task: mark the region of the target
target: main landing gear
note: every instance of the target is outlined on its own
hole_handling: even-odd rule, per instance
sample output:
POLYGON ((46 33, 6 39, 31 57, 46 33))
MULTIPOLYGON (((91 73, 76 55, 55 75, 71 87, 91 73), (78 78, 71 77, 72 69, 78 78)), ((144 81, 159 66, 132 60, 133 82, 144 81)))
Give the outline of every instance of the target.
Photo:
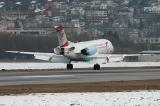
MULTIPOLYGON (((68 63, 66 67, 67 69, 68 70, 72 70, 73 68, 73 64, 69 63, 69 65, 68 63)), ((94 64, 93 69, 96 70, 100 70, 100 65, 98 64, 94 64)))
POLYGON ((93 69, 96 70, 100 70, 100 65, 98 64, 94 64, 94 65, 93 69))
POLYGON ((67 64, 67 68, 66 66, 67 70, 72 70, 73 68, 73 64, 72 65, 71 63, 67 64))

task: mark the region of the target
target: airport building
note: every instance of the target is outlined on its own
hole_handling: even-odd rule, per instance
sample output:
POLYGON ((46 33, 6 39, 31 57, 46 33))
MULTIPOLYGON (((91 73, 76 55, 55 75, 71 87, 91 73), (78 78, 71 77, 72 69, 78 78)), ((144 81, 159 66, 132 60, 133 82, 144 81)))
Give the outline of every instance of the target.
POLYGON ((145 61, 158 62, 160 61, 160 51, 144 51, 140 52, 141 55, 139 57, 139 61, 145 61))
POLYGON ((160 51, 143 51, 138 54, 125 55, 123 59, 124 62, 160 62, 160 51))
POLYGON ((49 33, 48 31, 44 30, 6 30, 6 33, 14 34, 19 35, 26 35, 24 34, 32 35, 36 35, 34 34, 39 35, 45 35, 49 33))

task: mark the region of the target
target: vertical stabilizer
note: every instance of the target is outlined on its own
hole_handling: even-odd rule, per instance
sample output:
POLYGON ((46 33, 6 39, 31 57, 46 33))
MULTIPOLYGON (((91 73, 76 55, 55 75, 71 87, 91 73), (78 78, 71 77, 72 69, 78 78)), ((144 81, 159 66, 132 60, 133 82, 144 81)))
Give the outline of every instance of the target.
POLYGON ((68 46, 69 46, 69 40, 68 42, 64 29, 65 28, 61 25, 63 24, 58 24, 54 26, 55 30, 57 31, 58 35, 59 46, 62 48, 64 48, 68 46))

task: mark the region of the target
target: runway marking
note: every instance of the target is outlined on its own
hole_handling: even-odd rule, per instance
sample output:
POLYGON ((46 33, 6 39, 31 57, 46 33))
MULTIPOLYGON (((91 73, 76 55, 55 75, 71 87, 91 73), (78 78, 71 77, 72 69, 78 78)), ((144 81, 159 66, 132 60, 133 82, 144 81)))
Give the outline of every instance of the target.
POLYGON ((21 79, 28 79, 28 81, 31 77, 31 79, 36 78, 68 78, 74 76, 72 75, 49 75, 45 76, 2 76, 0 77, 0 81, 7 80, 21 79))

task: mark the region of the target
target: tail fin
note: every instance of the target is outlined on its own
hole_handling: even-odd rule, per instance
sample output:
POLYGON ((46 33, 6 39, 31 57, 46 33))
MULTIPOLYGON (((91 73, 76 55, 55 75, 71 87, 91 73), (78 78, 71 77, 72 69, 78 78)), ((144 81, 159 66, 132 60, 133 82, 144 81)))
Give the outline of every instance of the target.
POLYGON ((65 47, 69 46, 69 40, 68 42, 64 29, 65 28, 61 25, 63 24, 58 24, 54 26, 55 30, 59 33, 58 37, 59 45, 61 48, 65 48, 65 47))

